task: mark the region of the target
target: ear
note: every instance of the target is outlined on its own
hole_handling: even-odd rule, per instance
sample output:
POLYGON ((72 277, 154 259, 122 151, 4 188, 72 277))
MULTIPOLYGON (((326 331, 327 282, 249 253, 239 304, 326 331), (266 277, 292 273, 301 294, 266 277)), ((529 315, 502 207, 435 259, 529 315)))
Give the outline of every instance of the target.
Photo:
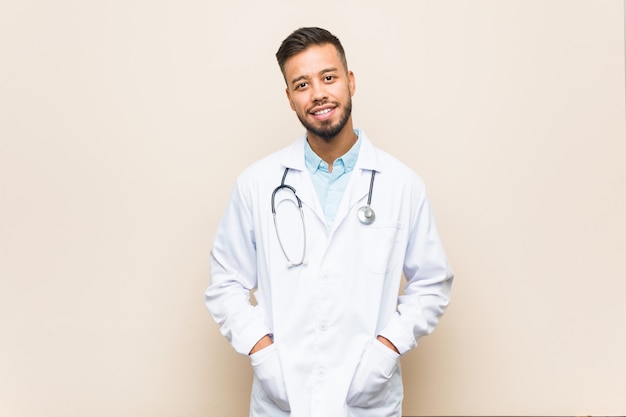
POLYGON ((351 97, 354 96, 356 88, 355 79, 355 77, 353 71, 348 71, 349 92, 351 97))
POLYGON ((295 111, 295 106, 291 97, 289 90, 289 88, 286 88, 285 91, 287 98, 289 102, 290 106, 293 111, 295 111))

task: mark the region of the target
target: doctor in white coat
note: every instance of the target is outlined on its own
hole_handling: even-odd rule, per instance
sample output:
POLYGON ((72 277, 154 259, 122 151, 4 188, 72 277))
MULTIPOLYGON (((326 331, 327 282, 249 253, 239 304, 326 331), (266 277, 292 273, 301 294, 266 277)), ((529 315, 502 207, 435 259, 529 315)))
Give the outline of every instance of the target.
POLYGON ((422 180, 413 171, 388 154, 374 147, 362 131, 352 128, 351 99, 355 90, 355 75, 348 69, 343 48, 336 36, 321 28, 300 28, 285 39, 276 55, 287 85, 286 92, 291 107, 306 129, 306 133, 289 147, 255 163, 240 175, 216 234, 210 258, 211 282, 205 294, 206 306, 235 350, 250 357, 254 373, 250 407, 250 417, 400 417, 403 394, 399 357, 417 346, 419 338, 432 332, 448 304, 453 274, 440 240, 422 180), (399 293, 403 273, 407 281, 399 293), (251 290, 255 290, 256 304, 251 301, 251 290))

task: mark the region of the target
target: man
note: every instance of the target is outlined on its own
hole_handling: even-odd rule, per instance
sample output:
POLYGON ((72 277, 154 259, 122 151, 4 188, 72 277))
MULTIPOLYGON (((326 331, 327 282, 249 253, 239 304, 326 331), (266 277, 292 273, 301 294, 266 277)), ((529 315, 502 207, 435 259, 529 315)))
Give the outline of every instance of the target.
POLYGON ((398 160, 374 147, 362 131, 352 128, 351 99, 355 91, 355 76, 348 68, 342 44, 333 34, 321 28, 301 28, 285 38, 276 55, 287 86, 286 93, 290 106, 307 131, 295 144, 255 163, 241 174, 217 232, 211 254, 212 281, 205 294, 206 306, 235 350, 250 357, 254 372, 250 412, 251 417, 369 417, 400 416, 403 394, 399 357, 415 347, 419 338, 432 332, 448 303, 453 274, 443 250, 421 179, 398 160), (397 297, 403 272, 407 281, 401 296, 397 297), (250 302, 250 291, 255 289, 256 306, 250 302))

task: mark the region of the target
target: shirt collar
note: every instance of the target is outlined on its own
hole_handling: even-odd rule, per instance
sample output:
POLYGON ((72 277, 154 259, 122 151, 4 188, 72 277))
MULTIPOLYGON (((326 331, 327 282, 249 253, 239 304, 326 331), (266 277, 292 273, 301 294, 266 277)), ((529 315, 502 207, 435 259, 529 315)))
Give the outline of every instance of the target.
MULTIPOLYGON (((361 134, 360 130, 356 129, 354 131, 357 136, 357 140, 348 152, 333 162, 333 172, 336 169, 341 169, 345 172, 351 172, 354 168, 358 159, 361 142, 361 134)), ((305 164, 307 169, 311 174, 315 174, 318 170, 322 170, 328 173, 328 164, 313 151, 307 139, 305 142, 305 164)))

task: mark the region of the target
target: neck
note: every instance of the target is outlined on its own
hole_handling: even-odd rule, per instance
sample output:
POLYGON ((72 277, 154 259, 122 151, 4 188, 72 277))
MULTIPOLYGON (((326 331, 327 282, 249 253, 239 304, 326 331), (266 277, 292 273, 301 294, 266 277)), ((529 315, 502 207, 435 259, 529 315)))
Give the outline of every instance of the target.
POLYGON ((308 132, 307 133, 307 139, 312 150, 327 163, 330 171, 332 171, 332 167, 335 160, 339 158, 348 152, 356 142, 358 138, 353 129, 351 123, 348 123, 344 129, 335 137, 328 139, 321 138, 308 132))

